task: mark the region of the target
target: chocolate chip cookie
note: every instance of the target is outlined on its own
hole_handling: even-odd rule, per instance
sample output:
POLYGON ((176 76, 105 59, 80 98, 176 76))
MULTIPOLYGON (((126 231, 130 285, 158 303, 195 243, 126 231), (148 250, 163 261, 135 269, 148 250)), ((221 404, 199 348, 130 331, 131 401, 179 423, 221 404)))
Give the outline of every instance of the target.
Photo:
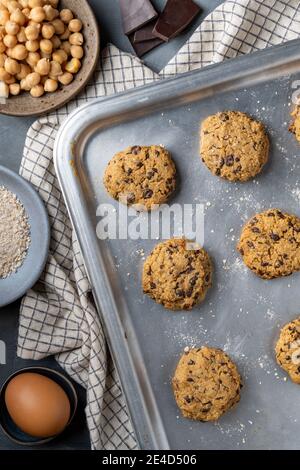
POLYGON ((290 376, 291 380, 296 383, 300 384, 300 318, 298 318, 293 321, 285 325, 282 329, 275 349, 277 362, 290 376))
POLYGON ((272 279, 278 277, 288 276, 294 272, 300 270, 300 219, 293 215, 284 213, 277 209, 271 209, 256 215, 247 222, 242 231, 240 239, 237 248, 241 254, 246 265, 259 276, 265 279, 272 279))
POLYGON ((173 380, 173 388, 176 402, 182 412, 183 416, 191 419, 203 421, 213 421, 217 420, 227 411, 240 401, 240 391, 242 387, 242 380, 237 368, 228 355, 221 350, 207 347, 203 347, 199 349, 193 348, 184 353, 179 362, 173 380))
POLYGON ((269 140, 264 127, 262 123, 256 121, 244 113, 236 111, 226 111, 210 116, 202 123, 200 139, 201 140, 200 151, 202 160, 211 172, 215 175, 226 179, 230 181, 239 181, 244 182, 256 176, 267 162, 269 154, 269 140))
POLYGON ((203 301, 211 284, 212 272, 212 265, 209 257, 205 250, 200 247, 184 239, 176 239, 174 238, 157 245, 144 263, 143 276, 143 291, 158 303, 162 304, 166 308, 172 310, 190 310, 196 305, 203 301))
POLYGON ((289 128, 289 129, 295 136, 298 142, 300 142, 300 106, 296 106, 292 113, 291 114, 293 120, 289 128))
POLYGON ((106 169, 104 177, 104 184, 107 191, 114 199, 129 205, 137 205, 140 210, 152 210, 154 205, 159 205, 166 202, 175 189, 176 185, 176 168, 169 152, 161 146, 153 146, 148 147, 134 146, 129 148, 116 154, 109 163, 106 169))

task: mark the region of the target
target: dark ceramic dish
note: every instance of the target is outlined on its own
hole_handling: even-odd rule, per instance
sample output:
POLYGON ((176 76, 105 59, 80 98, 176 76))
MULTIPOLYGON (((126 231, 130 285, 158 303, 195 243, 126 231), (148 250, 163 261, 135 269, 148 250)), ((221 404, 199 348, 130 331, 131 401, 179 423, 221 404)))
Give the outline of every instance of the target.
POLYGON ((61 386, 69 398, 71 409, 71 415, 67 427, 71 423, 74 417, 77 407, 78 400, 76 391, 70 380, 60 373, 54 370, 43 367, 30 367, 21 369, 11 375, 6 381, 2 387, 0 393, 0 426, 7 437, 11 439, 15 443, 26 446, 42 445, 53 440, 56 436, 44 438, 36 438, 25 433, 18 428, 12 420, 7 410, 5 402, 5 391, 8 384, 14 377, 22 373, 28 372, 41 374, 51 379, 61 386))

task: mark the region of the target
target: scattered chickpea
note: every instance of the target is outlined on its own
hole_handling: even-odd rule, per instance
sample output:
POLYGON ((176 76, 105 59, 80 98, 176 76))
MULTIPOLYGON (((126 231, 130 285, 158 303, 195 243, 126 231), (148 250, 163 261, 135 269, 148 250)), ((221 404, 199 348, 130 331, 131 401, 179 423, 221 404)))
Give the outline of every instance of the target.
POLYGON ((65 69, 68 72, 75 74, 79 71, 81 67, 81 63, 79 59, 75 58, 74 58, 66 64, 65 69))
POLYGON ((57 62, 61 65, 65 62, 67 62, 68 58, 68 54, 63 50, 61 49, 57 49, 59 50, 54 51, 52 55, 52 59, 57 62))
POLYGON ((3 68, 5 67, 0 67, 0 81, 4 81, 5 82, 11 78, 12 76, 3 68))
POLYGON ((28 25, 25 29, 25 33, 28 40, 34 40, 38 39, 40 32, 40 25, 36 24, 30 24, 32 25, 28 25))
POLYGON ((57 18, 52 21, 52 25, 54 26, 56 34, 60 35, 64 33, 65 29, 65 26, 63 22, 58 18, 57 18))
POLYGON ((84 40, 83 35, 81 33, 77 32, 72 34, 71 34, 69 38, 69 41, 71 45, 77 45, 81 46, 83 44, 84 40))
POLYGON ((51 5, 46 5, 42 8, 44 9, 47 21, 52 21, 59 16, 59 14, 58 10, 54 9, 51 5))
POLYGON ((6 81, 6 85, 7 83, 8 85, 16 83, 16 78, 14 76, 10 76, 6 81))
POLYGON ((1 25, 5 25, 10 19, 10 14, 8 10, 0 10, 0 23, 1 25))
POLYGON ((7 48, 12 48, 16 46, 17 44, 17 38, 16 36, 7 34, 3 39, 3 42, 7 48))
POLYGON ((40 84, 31 88, 30 93, 32 97, 37 97, 35 98, 41 97, 44 93, 44 88, 42 84, 40 84))
POLYGON ((26 8, 28 8, 29 4, 29 0, 19 0, 19 2, 23 9, 26 8))
POLYGON ((58 87, 58 81, 50 78, 46 80, 44 84, 44 90, 47 92, 54 92, 56 91, 58 87))
POLYGON ((11 21, 16 23, 21 26, 23 26, 24 25, 26 21, 26 17, 19 8, 13 11, 10 18, 11 21))
POLYGON ((59 1, 60 0, 48 0, 48 1, 52 7, 57 8, 59 1))
POLYGON ((69 85, 73 80, 73 74, 68 72, 65 72, 64 74, 58 77, 58 81, 63 85, 69 85))
POLYGON ((18 34, 17 35, 17 39, 19 43, 24 43, 28 40, 27 39, 25 32, 25 28, 23 27, 22 26, 18 34))
POLYGON ((33 72, 28 75, 27 74, 26 80, 27 84, 30 88, 30 89, 35 86, 39 84, 41 79, 41 75, 40 74, 36 72, 33 72))
POLYGON ((18 44, 14 47, 13 48, 12 53, 12 57, 17 60, 24 60, 28 56, 28 52, 26 48, 23 44, 18 44))
POLYGON ((50 68, 49 77, 52 78, 56 78, 61 75, 63 74, 63 72, 61 66, 58 62, 54 61, 51 61, 50 64, 50 68))
POLYGON ((50 70, 50 63, 49 59, 43 58, 41 59, 40 59, 36 65, 35 70, 37 72, 41 75, 46 76, 49 74, 50 70))
POLYGON ((25 45, 26 49, 30 52, 35 52, 39 50, 40 44, 38 40, 28 40, 30 41, 26 41, 25 45))
POLYGON ((71 45, 68 41, 64 41, 63 43, 62 41, 61 47, 69 56, 71 52, 71 45))
POLYGON ((46 19, 46 15, 45 11, 41 6, 37 6, 32 9, 30 15, 30 19, 37 23, 40 23, 46 19))
POLYGON ((23 78, 20 82, 20 84, 21 90, 30 91, 30 87, 28 86, 26 78, 23 78))
POLYGON ((73 18, 73 14, 71 10, 69 9, 62 9, 60 13, 60 18, 63 22, 68 24, 73 18))
POLYGON ((19 83, 13 83, 15 84, 10 84, 9 87, 9 93, 14 96, 15 96, 19 95, 21 91, 21 87, 19 83))
POLYGON ((16 1, 14 0, 10 0, 7 5, 7 8, 11 14, 14 10, 19 9, 20 9, 21 5, 16 1))
POLYGON ((28 8, 24 8, 22 11, 22 12, 26 18, 26 19, 30 19, 29 18, 31 10, 28 8))
POLYGON ((81 20, 77 19, 72 19, 69 23, 68 27, 71 32, 73 33, 80 32, 83 26, 81 20))
POLYGON ((81 46, 73 45, 71 47, 71 54, 73 58, 82 59, 83 55, 84 55, 84 51, 82 47, 81 46))
POLYGON ((42 39, 40 42, 40 50, 45 53, 47 54, 51 54, 53 49, 53 45, 51 41, 52 40, 46 39, 42 39))
POLYGON ((4 67, 7 72, 12 75, 15 75, 19 73, 21 69, 21 67, 18 61, 9 57, 7 57, 7 58, 5 61, 4 67))
POLYGON ((29 8, 33 9, 33 8, 37 7, 41 7, 43 6, 45 2, 42 0, 28 0, 28 4, 29 8))
POLYGON ((53 25, 51 24, 44 24, 41 31, 43 38, 47 39, 51 39, 55 34, 55 29, 53 25))
POLYGON ((41 56, 40 56, 39 52, 29 52, 27 57, 26 60, 27 63, 30 68, 30 70, 28 73, 32 72, 31 71, 31 68, 34 69, 39 61, 41 60, 41 56))
MULTIPOLYGON (((17 74, 16 75, 17 80, 21 81, 23 79, 29 74, 30 74, 32 69, 31 68, 29 65, 25 64, 20 64, 20 72, 17 74)), ((28 61, 28 58, 27 59, 28 61)))
POLYGON ((62 40, 66 40, 69 39, 69 38, 71 34, 71 33, 68 28, 66 28, 63 34, 60 35, 60 39, 62 40))
POLYGON ((12 21, 8 21, 5 25, 5 29, 7 34, 12 35, 17 35, 20 29, 20 25, 12 21))
POLYGON ((51 41, 53 45, 53 49, 59 49, 61 45, 61 41, 59 37, 55 35, 51 38, 51 41))

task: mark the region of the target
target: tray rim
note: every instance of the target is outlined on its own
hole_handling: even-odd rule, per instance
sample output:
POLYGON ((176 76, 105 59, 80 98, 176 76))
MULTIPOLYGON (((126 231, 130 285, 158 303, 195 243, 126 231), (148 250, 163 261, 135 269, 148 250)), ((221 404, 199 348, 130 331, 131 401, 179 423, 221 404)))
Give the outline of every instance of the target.
MULTIPOLYGON (((82 201, 76 191, 82 191, 74 167, 70 162, 75 160, 77 165, 82 165, 82 158, 76 154, 76 148, 80 143, 81 132, 91 126, 94 121, 105 123, 108 118, 114 118, 113 126, 119 122, 131 113, 138 112, 149 113, 163 106, 170 105, 178 93, 178 89, 184 88, 185 95, 191 95, 191 101, 195 92, 204 92, 205 97, 213 95, 215 89, 222 87, 222 92, 231 89, 229 84, 234 78, 239 81, 239 88, 241 88, 244 80, 248 81, 250 75, 255 77, 256 82, 264 81, 265 73, 289 65, 293 68, 290 73, 300 70, 300 39, 292 41, 249 54, 230 59, 207 67, 182 74, 174 78, 159 81, 108 97, 96 99, 75 110, 62 125, 56 138, 54 149, 54 163, 56 172, 73 227, 77 235, 81 248, 86 264, 87 271, 92 287, 96 285, 95 261, 99 250, 92 248, 91 239, 79 230, 79 225, 83 226, 89 218, 82 211, 87 204, 82 201), (157 92, 155 97, 150 104, 148 95, 154 88, 157 92), (70 180, 71 187, 64 181, 67 176, 70 180), (222 69, 222 73, 215 72, 222 69)), ((110 313, 104 307, 99 295, 99 289, 93 288, 95 300, 101 314, 109 340, 110 348, 120 374, 120 378, 140 447, 144 449, 170 449, 166 433, 158 413, 154 397, 150 390, 148 397, 138 397, 141 408, 137 416, 137 408, 132 409, 132 405, 126 382, 115 349, 115 339, 111 337, 110 313), (148 431, 148 437, 138 431, 142 420, 148 431), (155 423, 151 422, 151 416, 154 412, 155 423), (150 414, 145 403, 152 408, 150 414), (143 414, 141 419, 141 409, 143 414)), ((135 370, 134 375, 137 382, 134 386, 140 393, 145 385, 135 370)), ((103 258, 100 262, 101 273, 105 282, 109 281, 103 268, 103 258)), ((123 345, 128 354, 128 343, 123 345)), ((124 342, 125 335, 121 335, 120 339, 124 342)), ((180 102, 187 105, 189 100, 180 102)), ((131 358, 127 358, 134 368, 131 358)), ((142 369, 146 370, 145 365, 141 364, 142 369)), ((95 233, 92 239, 97 241, 95 233)), ((123 332, 122 326, 119 321, 119 326, 123 332)))

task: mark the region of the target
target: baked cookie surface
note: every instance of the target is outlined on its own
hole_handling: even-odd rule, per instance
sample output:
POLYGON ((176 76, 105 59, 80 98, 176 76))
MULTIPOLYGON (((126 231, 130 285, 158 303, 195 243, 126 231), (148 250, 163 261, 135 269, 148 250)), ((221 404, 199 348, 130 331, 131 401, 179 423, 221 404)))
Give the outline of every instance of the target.
POLYGON ((249 220, 243 228, 237 248, 241 254, 246 265, 259 276, 265 279, 271 279, 286 276, 300 270, 300 219, 292 214, 284 213, 277 209, 271 209, 256 215, 249 220))
POLYGON ((300 141, 300 106, 296 106, 294 110, 293 110, 291 114, 293 121, 290 126, 289 129, 295 136, 295 137, 299 143, 300 141))
POLYGON ((143 291, 158 303, 162 304, 165 308, 173 310, 190 310, 196 305, 203 301, 211 284, 212 272, 212 265, 209 256, 204 249, 197 247, 197 249, 189 249, 190 245, 194 248, 194 244, 189 242, 184 239, 174 239, 159 243, 145 261, 143 271, 143 291))
POLYGON ((199 349, 193 348, 183 354, 177 366, 172 383, 176 402, 184 417, 196 420, 205 421, 213 421, 217 420, 227 411, 240 401, 240 391, 242 387, 242 380, 237 368, 228 355, 221 350, 207 347, 203 347, 199 349))
POLYGON ((200 152, 202 160, 210 171, 215 175, 226 179, 230 181, 246 181, 256 176, 267 162, 269 154, 269 140, 263 124, 253 119, 244 113, 236 111, 226 111, 210 116, 204 120, 201 126, 200 137, 200 152))
POLYGON ((160 146, 152 146, 148 147, 134 146, 126 149, 116 154, 107 165, 104 177, 104 185, 107 191, 113 198, 129 205, 135 204, 143 206, 146 210, 150 210, 153 205, 165 203, 176 188, 176 168, 169 152, 164 148, 160 146))
POLYGON ((290 376, 291 380, 296 383, 300 384, 300 318, 298 318, 293 321, 285 325, 282 329, 278 340, 275 349, 277 362, 290 376))

